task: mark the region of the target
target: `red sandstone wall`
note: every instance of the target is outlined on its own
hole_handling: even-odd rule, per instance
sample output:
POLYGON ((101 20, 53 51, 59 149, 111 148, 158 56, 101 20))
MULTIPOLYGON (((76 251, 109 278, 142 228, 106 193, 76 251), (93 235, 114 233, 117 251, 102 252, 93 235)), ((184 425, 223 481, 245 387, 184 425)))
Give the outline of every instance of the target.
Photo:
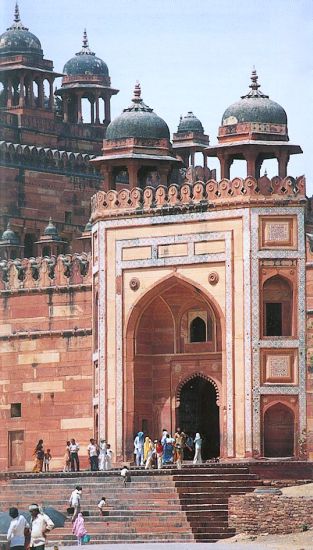
MULTIPOLYGON (((307 325, 307 337, 306 341, 307 349, 307 427, 307 433, 302 435, 301 439, 304 452, 307 451, 309 459, 313 460, 313 254, 310 250, 309 244, 307 242, 307 258, 306 281, 306 303, 307 315, 306 319, 307 325)), ((307 227, 306 231, 312 234, 312 227, 307 227)))
POLYGON ((247 494, 239 496, 231 496, 229 499, 229 527, 235 528, 237 533, 243 532, 248 533, 265 533, 284 534, 299 531, 304 526, 313 527, 313 499, 301 497, 292 497, 265 495, 259 496, 247 494))
MULTIPOLYGON (((54 458, 51 468, 58 468, 62 462, 65 441, 70 437, 75 437, 84 448, 93 432, 91 340, 91 289, 89 285, 79 285, 70 287, 42 289, 26 289, 2 292, 0 307, 0 317, 3 321, 0 329, 1 369, 0 392, 0 470, 8 469, 10 451, 9 432, 23 430, 24 434, 24 444, 18 443, 12 451, 17 470, 31 467, 33 447, 39 438, 43 438, 46 447, 50 447, 54 458), (21 418, 11 418, 11 403, 21 403, 21 418)), ((87 455, 86 451, 82 449, 82 455, 87 455)))

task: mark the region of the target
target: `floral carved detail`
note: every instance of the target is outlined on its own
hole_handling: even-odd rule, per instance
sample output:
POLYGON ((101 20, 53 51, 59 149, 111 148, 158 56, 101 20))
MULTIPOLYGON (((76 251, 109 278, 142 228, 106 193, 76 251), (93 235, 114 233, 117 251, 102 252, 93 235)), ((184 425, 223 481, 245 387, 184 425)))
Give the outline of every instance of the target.
POLYGON ((217 272, 213 271, 211 273, 210 271, 208 278, 209 284, 214 285, 216 285, 217 284, 219 280, 219 276, 217 272))
POLYGON ((130 281, 129 285, 131 289, 131 290, 136 291, 138 290, 140 286, 140 282, 138 278, 132 278, 130 281))

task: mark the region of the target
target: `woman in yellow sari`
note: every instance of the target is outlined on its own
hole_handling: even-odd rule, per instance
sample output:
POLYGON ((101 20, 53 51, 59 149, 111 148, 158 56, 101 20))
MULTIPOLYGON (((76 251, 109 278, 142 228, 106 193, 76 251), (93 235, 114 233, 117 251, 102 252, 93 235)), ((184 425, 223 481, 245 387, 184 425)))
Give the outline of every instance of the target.
POLYGON ((44 453, 43 440, 41 440, 43 439, 39 440, 37 444, 33 454, 35 458, 35 464, 32 470, 33 472, 37 473, 42 472, 43 468, 44 453))
POLYGON ((148 455, 150 448, 151 440, 148 436, 145 438, 144 447, 144 461, 145 463, 148 457, 148 455))

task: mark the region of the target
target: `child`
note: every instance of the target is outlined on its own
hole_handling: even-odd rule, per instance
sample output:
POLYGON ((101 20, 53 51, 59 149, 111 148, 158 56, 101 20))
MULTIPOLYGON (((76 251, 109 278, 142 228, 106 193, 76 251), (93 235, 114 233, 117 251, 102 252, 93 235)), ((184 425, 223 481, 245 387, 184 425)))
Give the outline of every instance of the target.
POLYGON ((106 470, 111 470, 112 466, 112 460, 113 452, 111 449, 111 448, 110 444, 107 444, 106 458, 106 462, 105 466, 106 470))
POLYGON ((162 468, 163 450, 163 446, 161 440, 159 439, 156 444, 156 448, 157 464, 157 468, 160 469, 162 468))
POLYGON ((121 475, 123 479, 124 487, 126 487, 126 483, 129 482, 130 482, 130 474, 128 468, 125 466, 124 466, 121 471, 121 475))
POLYGON ((49 464, 52 458, 52 456, 50 450, 51 449, 47 449, 47 450, 44 454, 44 470, 45 472, 49 472, 49 464))
POLYGON ((79 513, 73 524, 72 529, 73 534, 77 537, 77 543, 78 545, 82 545, 82 540, 83 538, 87 533, 84 523, 84 519, 82 513, 79 513))
POLYGON ((108 515, 107 508, 106 498, 104 497, 102 497, 97 506, 98 506, 100 514, 100 516, 103 516, 108 515))

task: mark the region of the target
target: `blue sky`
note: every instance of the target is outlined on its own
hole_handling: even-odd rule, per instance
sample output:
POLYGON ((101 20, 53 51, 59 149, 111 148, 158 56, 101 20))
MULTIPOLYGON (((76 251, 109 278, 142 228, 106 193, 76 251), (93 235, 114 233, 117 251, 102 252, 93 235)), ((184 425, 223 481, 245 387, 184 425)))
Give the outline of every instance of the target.
MULTIPOLYGON (((117 116, 130 102, 135 81, 141 81, 143 100, 168 122, 171 132, 176 131, 180 115, 192 110, 201 120, 212 144, 216 143, 217 130, 224 110, 248 90, 251 67, 256 66, 263 92, 282 105, 288 113, 290 141, 302 145, 304 153, 291 159, 289 173, 294 176, 306 174, 309 195, 313 193, 312 139, 313 121, 313 78, 313 0, 143 0, 19 0, 22 21, 41 41, 46 59, 53 59, 56 70, 61 71, 65 62, 80 49, 83 29, 87 28, 90 46, 108 65, 113 86, 121 91, 112 100, 112 117, 117 116)), ((3 30, 12 23, 15 0, 2 0, 1 26, 3 30)), ((242 166, 233 166, 232 176, 242 175, 242 166)), ((267 167, 271 176, 278 172, 270 162, 267 167)), ((217 167, 217 163, 210 161, 210 166, 217 167)))

